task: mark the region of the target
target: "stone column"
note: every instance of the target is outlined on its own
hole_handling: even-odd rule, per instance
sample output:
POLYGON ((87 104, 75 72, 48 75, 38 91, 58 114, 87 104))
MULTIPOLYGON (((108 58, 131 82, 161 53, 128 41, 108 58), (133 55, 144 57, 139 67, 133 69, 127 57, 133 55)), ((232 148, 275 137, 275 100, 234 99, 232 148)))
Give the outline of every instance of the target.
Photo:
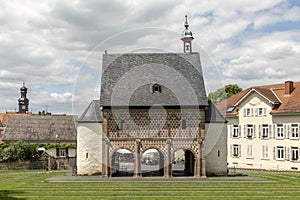
POLYGON ((195 169, 194 174, 195 178, 200 178, 201 176, 201 163, 202 147, 202 143, 203 141, 200 137, 197 141, 198 153, 196 156, 195 161, 195 169))
POLYGON ((104 141, 105 144, 103 150, 104 150, 103 155, 103 162, 102 166, 103 172, 103 177, 108 178, 110 175, 110 169, 109 167, 110 161, 109 161, 110 159, 109 155, 110 141, 108 138, 105 138, 104 141))
POLYGON ((172 176, 172 168, 171 153, 171 139, 167 139, 167 149, 165 161, 165 172, 164 177, 167 178, 171 178, 172 176))
POLYGON ((135 146, 136 145, 135 147, 136 151, 134 155, 135 156, 134 169, 134 178, 140 178, 141 176, 141 162, 140 149, 141 141, 140 139, 136 139, 135 143, 136 142, 135 146))
POLYGON ((202 149, 201 154, 201 178, 206 178, 206 158, 205 153, 204 142, 203 140, 201 147, 201 151, 202 149))

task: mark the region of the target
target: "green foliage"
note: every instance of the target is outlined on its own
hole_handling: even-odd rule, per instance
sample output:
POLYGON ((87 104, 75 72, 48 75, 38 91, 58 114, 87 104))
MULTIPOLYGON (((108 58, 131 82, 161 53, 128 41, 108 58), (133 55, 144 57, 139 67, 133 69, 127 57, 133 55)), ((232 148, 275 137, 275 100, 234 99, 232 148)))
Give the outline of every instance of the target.
POLYGON ((31 145, 27 143, 19 141, 19 142, 8 144, 7 144, 2 147, 1 148, 0 156, 3 160, 12 161, 26 161, 31 159, 33 155, 36 151, 36 147, 35 145, 31 145))
POLYGON ((46 150, 54 148, 76 148, 76 144, 57 144, 53 143, 43 144, 35 144, 19 141, 18 142, 12 143, 5 143, 1 145, 0 146, 0 160, 11 161, 24 161, 31 160, 38 147, 44 147, 46 150))
POLYGON ((237 84, 230 84, 228 85, 227 85, 222 88, 217 89, 216 91, 209 94, 208 96, 208 100, 214 103, 218 103, 227 98, 242 91, 242 87, 241 89, 237 84))

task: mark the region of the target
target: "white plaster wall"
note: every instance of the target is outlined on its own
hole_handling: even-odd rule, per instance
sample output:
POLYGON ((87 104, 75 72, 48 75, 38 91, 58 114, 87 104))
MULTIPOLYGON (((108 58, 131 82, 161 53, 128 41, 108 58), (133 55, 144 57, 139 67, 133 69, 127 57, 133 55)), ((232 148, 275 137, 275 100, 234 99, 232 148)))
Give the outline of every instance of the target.
POLYGON ((206 157, 206 169, 207 175, 226 175, 227 173, 227 124, 225 123, 206 123, 205 125, 206 131, 205 144, 204 142, 206 157))
MULTIPOLYGON (((75 157, 76 155, 76 149, 72 148, 68 148, 68 157, 75 157)), ((56 148, 52 148, 45 151, 47 152, 47 153, 52 156, 57 157, 56 154, 56 148)))
POLYGON ((300 139, 291 139, 289 138, 279 139, 273 136, 275 133, 271 131, 271 137, 267 138, 259 138, 259 125, 264 124, 283 124, 300 123, 300 115, 281 116, 277 115, 271 115, 270 113, 272 109, 271 104, 259 95, 256 93, 251 93, 239 106, 239 113, 238 118, 227 118, 228 122, 228 159, 229 167, 234 168, 248 168, 274 170, 296 170, 300 171, 300 162, 291 161, 287 158, 283 160, 277 160, 273 158, 276 157, 276 153, 274 156, 274 147, 281 146, 285 147, 288 152, 290 147, 300 147, 300 139), (251 108, 266 107, 266 116, 262 117, 257 116, 249 117, 244 117, 244 108, 251 108), (244 128, 244 124, 256 124, 255 131, 256 133, 254 138, 249 138, 245 137, 244 128), (230 125, 235 124, 240 124, 241 137, 237 138, 232 138, 231 136, 230 125), (235 144, 241 145, 241 157, 232 157, 230 151, 231 153, 231 145, 235 144), (269 155, 267 159, 262 158, 262 148, 263 144, 268 146, 268 153, 269 155), (247 145, 252 145, 252 157, 247 156, 247 145))
POLYGON ((102 171, 102 124, 100 123, 79 123, 77 127, 77 174, 80 175, 85 175, 100 174, 102 171))

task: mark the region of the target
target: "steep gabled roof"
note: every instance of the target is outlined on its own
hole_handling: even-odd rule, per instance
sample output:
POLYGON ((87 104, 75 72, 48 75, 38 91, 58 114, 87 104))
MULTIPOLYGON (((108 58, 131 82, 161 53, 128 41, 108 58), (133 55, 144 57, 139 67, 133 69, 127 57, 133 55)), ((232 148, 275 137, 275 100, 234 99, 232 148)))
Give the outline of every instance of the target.
POLYGON ((88 107, 81 116, 78 120, 78 123, 89 123, 98 122, 102 122, 102 118, 103 118, 100 104, 100 100, 93 100, 89 105, 88 107))
POLYGON ((100 103, 103 107, 116 106, 152 106, 155 104, 159 104, 163 106, 208 106, 203 78, 199 53, 184 54, 168 53, 131 53, 129 54, 103 54, 103 69, 101 87, 100 103), (154 84, 162 86, 160 92, 153 92, 151 89, 154 84))
POLYGON ((33 115, 13 115, 9 117, 8 122, 3 140, 5 142, 17 141, 40 142, 47 142, 51 143, 60 142, 76 142, 76 126, 74 116, 56 115, 47 116, 33 115))
POLYGON ((253 92, 254 92, 258 93, 261 97, 265 98, 268 102, 274 105, 280 103, 280 101, 273 91, 270 89, 259 87, 252 87, 254 88, 249 88, 249 89, 246 94, 241 97, 233 106, 239 106, 237 105, 241 102, 253 92))
POLYGON ((232 116, 236 116, 238 112, 238 104, 244 100, 247 96, 253 92, 256 92, 272 104, 275 105, 271 113, 272 114, 296 113, 300 113, 300 82, 293 83, 294 89, 290 95, 285 95, 285 83, 281 84, 267 85, 259 86, 248 88, 239 93, 228 98, 219 103, 217 107, 223 115, 225 115, 228 117, 232 116), (226 112, 230 106, 234 108, 231 112, 226 112))
POLYGON ((225 119, 218 110, 215 105, 211 102, 209 102, 209 105, 205 111, 205 122, 208 123, 226 123, 227 121, 225 119))

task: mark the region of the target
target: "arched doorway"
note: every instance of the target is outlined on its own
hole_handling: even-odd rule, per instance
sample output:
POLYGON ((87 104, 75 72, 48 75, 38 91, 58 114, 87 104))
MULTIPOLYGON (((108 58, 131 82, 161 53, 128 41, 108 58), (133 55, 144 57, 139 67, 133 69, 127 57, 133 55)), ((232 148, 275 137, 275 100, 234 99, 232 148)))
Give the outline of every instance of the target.
POLYGON ((178 150, 174 151, 172 162, 172 176, 176 177, 177 176, 194 176, 195 158, 193 152, 188 149, 176 149, 178 150))
POLYGON ((164 176, 164 157, 162 153, 156 149, 149 149, 145 151, 144 152, 142 155, 141 162, 141 166, 142 176, 164 176))
POLYGON ((133 176, 134 166, 134 156, 132 152, 126 149, 118 149, 117 152, 116 150, 112 156, 111 163, 111 176, 115 177, 126 176, 133 176))

